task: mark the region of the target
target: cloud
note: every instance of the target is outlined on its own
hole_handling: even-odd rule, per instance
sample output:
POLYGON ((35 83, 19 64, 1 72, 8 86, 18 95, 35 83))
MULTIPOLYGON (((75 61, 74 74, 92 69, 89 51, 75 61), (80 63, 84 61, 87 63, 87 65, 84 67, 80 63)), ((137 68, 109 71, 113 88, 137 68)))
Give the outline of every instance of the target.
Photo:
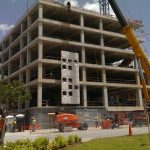
MULTIPOLYGON (((98 12, 100 12, 99 7, 99 1, 97 0, 93 0, 93 2, 89 3, 91 2, 86 2, 83 6, 84 9, 93 11, 98 12)), ((116 16, 115 15, 110 5, 110 13, 112 16, 116 16)))
POLYGON ((2 24, 0 24, 0 33, 1 31, 3 36, 7 31, 8 31, 14 27, 14 25, 2 24))
MULTIPOLYGON (((69 1, 71 4, 71 6, 78 7, 79 5, 78 1, 76 0, 71 0, 69 1)), ((68 1, 69 0, 64 0, 64 4, 66 5, 68 1)))
POLYGON ((86 2, 83 7, 85 9, 93 11, 99 12, 99 6, 98 2, 93 1, 93 3, 86 2))
POLYGON ((115 13, 114 12, 111 7, 110 5, 110 10, 109 10, 111 15, 116 17, 115 13))

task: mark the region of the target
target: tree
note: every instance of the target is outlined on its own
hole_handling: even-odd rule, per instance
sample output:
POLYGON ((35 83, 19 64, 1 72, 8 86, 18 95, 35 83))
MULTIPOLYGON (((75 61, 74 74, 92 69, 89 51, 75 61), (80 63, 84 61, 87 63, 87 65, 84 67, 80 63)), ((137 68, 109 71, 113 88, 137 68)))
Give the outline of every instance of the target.
POLYGON ((22 81, 18 81, 14 80, 14 81, 8 83, 4 81, 0 81, 0 106, 3 110, 7 111, 11 109, 11 105, 12 106, 18 102, 19 101, 23 102, 27 101, 31 99, 31 95, 28 89, 25 88, 23 83, 22 81))
MULTIPOLYGON (((19 102, 17 101, 23 102, 27 101, 31 99, 31 95, 29 91, 24 85, 22 81, 17 81, 15 80, 11 82, 7 82, 2 80, 0 82, 0 113, 2 120, 3 118, 4 124, 5 122, 5 113, 11 110, 12 110, 12 108, 19 102)), ((3 143, 4 136, 5 130, 5 125, 4 127, 1 131, 0 129, 0 140, 1 140, 0 142, 3 143)))

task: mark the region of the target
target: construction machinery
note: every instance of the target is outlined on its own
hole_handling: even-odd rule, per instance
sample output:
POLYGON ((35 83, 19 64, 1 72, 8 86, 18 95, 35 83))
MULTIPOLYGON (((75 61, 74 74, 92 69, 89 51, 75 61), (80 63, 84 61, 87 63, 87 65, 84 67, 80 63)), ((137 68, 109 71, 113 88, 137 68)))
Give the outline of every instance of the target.
POLYGON ((58 113, 48 113, 50 121, 50 122, 54 128, 56 128, 61 132, 67 131, 68 127, 69 129, 69 130, 73 128, 77 128, 79 130, 87 130, 88 128, 88 124, 83 120, 81 120, 79 116, 75 114, 65 113, 60 113, 56 112, 58 113))
POLYGON ((120 9, 118 6, 118 5, 115 0, 108 0, 108 1, 117 17, 120 24, 122 28, 123 33, 126 35, 127 39, 133 50, 135 54, 141 65, 141 66, 139 66, 140 75, 141 79, 141 82, 143 86, 143 92, 145 101, 145 105, 149 106, 146 104, 149 103, 150 98, 149 97, 148 91, 147 89, 145 80, 143 74, 143 70, 142 72, 141 67, 144 71, 149 81, 150 79, 150 63, 148 59, 147 55, 144 50, 140 44, 138 39, 132 28, 127 22, 120 9))

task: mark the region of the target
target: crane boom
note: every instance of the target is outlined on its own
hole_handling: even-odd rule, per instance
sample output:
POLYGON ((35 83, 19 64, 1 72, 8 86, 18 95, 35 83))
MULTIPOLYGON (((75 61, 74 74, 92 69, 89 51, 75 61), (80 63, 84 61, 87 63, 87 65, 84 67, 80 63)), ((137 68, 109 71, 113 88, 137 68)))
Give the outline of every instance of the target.
MULTIPOLYGON (((149 81, 150 81, 150 63, 148 59, 147 55, 144 50, 140 44, 138 39, 135 33, 132 28, 127 22, 118 5, 115 0, 108 0, 108 1, 117 17, 120 24, 122 28, 124 34, 126 35, 127 39, 133 50, 138 59, 140 60, 141 66, 143 69, 149 81)), ((143 86, 143 90, 145 98, 147 101, 147 102, 149 101, 148 90, 147 90, 145 81, 141 76, 141 82, 143 86)), ((141 74, 141 71, 140 72, 141 74)))

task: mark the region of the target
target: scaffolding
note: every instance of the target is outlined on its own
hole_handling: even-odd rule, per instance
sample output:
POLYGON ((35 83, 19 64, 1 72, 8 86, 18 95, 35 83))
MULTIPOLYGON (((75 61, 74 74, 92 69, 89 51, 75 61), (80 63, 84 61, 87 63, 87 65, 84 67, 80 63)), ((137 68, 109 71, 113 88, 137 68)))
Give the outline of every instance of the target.
POLYGON ((99 4, 100 14, 103 15, 108 15, 109 16, 110 14, 110 10, 108 0, 99 0, 99 4))

